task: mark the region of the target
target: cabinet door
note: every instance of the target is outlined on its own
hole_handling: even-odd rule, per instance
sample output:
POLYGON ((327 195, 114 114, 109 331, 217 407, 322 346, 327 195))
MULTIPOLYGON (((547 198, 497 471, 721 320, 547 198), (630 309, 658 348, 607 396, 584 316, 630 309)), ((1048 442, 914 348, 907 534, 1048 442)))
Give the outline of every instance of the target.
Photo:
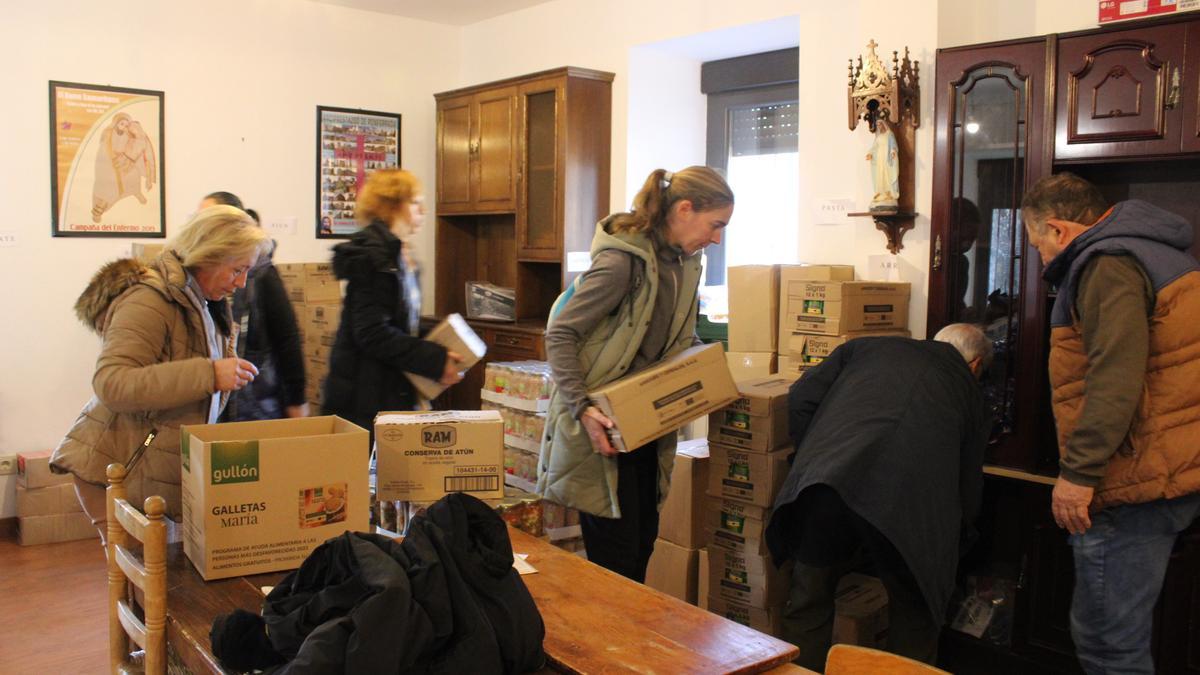
POLYGON ((1062 39, 1059 44, 1057 72, 1057 119, 1055 159, 1060 160, 1161 155, 1179 152, 1181 147, 1182 102, 1171 91, 1172 82, 1182 77, 1186 23, 1062 39))
POLYGON ((1043 143, 1046 84, 1046 43, 1041 40, 1002 46, 939 51, 936 71, 936 125, 932 212, 928 336, 951 322, 981 323, 994 345, 995 359, 983 382, 985 396, 996 421, 987 461, 1026 470, 1035 470, 1041 452, 1034 438, 1037 425, 1037 388, 1045 375, 1045 346, 1041 330, 1045 300, 1040 289, 1040 266, 1036 251, 1026 243, 1019 209, 1024 189, 1048 170, 1043 143))
POLYGON ((1178 83, 1175 82, 1176 72, 1172 70, 1170 86, 1168 93, 1169 102, 1174 103, 1176 99, 1182 99, 1182 152, 1200 152, 1200 21, 1187 24, 1186 61, 1178 83))
POLYGON ((438 103, 437 152, 437 209, 439 213, 462 212, 469 207, 471 198, 470 181, 472 148, 471 131, 471 96, 454 99, 444 99, 438 103))
POLYGON ((516 194, 515 161, 515 133, 517 128, 516 101, 516 91, 512 86, 476 94, 476 136, 473 148, 475 165, 474 181, 477 187, 474 200, 477 211, 511 211, 515 210, 516 194))
POLYGON ((561 108, 564 103, 564 90, 561 79, 531 83, 522 87, 520 93, 522 124, 521 191, 517 215, 518 258, 557 261, 562 257, 562 210, 563 149, 560 134, 561 108))

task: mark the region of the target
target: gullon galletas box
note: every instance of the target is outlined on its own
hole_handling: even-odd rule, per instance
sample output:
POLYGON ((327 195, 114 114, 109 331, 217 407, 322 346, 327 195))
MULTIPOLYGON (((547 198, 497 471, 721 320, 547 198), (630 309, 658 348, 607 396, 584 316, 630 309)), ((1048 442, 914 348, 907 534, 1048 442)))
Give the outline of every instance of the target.
POLYGON ((477 411, 381 412, 375 418, 377 453, 377 498, 381 500, 435 501, 450 492, 465 492, 481 499, 504 498, 504 443, 503 420, 498 410, 477 411))
POLYGON ((369 527, 369 432, 335 416, 190 426, 181 428, 183 542, 186 555, 206 580, 297 568, 315 547, 347 530, 366 531, 369 527))

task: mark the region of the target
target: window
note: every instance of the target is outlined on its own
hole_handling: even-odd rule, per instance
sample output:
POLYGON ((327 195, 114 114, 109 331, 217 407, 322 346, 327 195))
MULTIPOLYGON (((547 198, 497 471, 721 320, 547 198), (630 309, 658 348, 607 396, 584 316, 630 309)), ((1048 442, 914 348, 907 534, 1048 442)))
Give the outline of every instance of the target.
POLYGON ((799 167, 798 144, 798 49, 789 49, 705 63, 702 68, 702 89, 708 96, 707 164, 724 169, 736 200, 734 214, 721 244, 708 247, 705 284, 709 286, 725 284, 725 268, 734 265, 792 262, 798 246, 798 201, 799 167))

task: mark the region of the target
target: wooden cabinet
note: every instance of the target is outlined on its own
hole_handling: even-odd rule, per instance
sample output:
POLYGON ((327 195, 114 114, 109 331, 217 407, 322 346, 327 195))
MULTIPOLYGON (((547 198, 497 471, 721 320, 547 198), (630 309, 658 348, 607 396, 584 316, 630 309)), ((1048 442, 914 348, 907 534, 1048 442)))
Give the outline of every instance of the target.
MULTIPOLYGON (((996 421, 988 449, 984 512, 980 519, 981 542, 960 567, 960 576, 992 576, 1009 580, 1016 587, 1011 634, 1002 645, 948 630, 942 644, 942 666, 956 672, 1080 673, 1069 631, 1069 611, 1074 580, 1073 556, 1065 534, 1049 518, 1050 490, 1059 469, 1047 374, 1049 315, 1056 293, 1043 279, 1038 253, 1026 242, 1019 207, 1025 188, 1056 171, 1071 170, 1095 184, 1110 202, 1142 198, 1200 225, 1200 71, 1200 20, 1184 16, 1085 32, 939 50, 935 76, 935 127, 927 335, 954 321, 980 322, 995 345, 996 359, 983 384, 996 421)), ((1155 613, 1154 658, 1159 673, 1200 673, 1200 526, 1198 522, 1177 541, 1155 613)))
POLYGON ((481 213, 511 211, 516 207, 516 165, 517 100, 515 87, 500 88, 462 95, 449 95, 438 98, 437 161, 437 212, 442 213, 481 213))
POLYGON ((1197 75, 1184 67, 1185 50, 1197 51, 1200 46, 1185 39, 1200 37, 1195 31, 1200 22, 1127 28, 1115 31, 1064 37, 1058 42, 1056 103, 1057 113, 1055 157, 1059 161, 1106 157, 1139 157, 1176 154, 1183 150, 1185 123, 1185 93, 1193 100, 1196 96, 1197 75), (1188 87, 1184 86, 1185 77, 1189 79, 1188 87))
POLYGON ((438 110, 438 213, 436 239, 435 304, 437 314, 465 313, 465 284, 470 281, 484 281, 515 290, 517 320, 545 321, 551 304, 574 275, 567 272, 565 262, 568 251, 588 251, 596 222, 608 213, 612 74, 576 68, 562 68, 436 95, 438 110))

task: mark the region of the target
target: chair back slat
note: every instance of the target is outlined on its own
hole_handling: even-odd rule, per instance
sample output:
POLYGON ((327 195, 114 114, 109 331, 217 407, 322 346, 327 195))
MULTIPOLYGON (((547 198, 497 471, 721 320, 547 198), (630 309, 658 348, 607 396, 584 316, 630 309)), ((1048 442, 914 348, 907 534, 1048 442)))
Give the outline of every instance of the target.
POLYGON ((922 662, 880 650, 849 644, 835 644, 829 650, 824 671, 826 675, 859 675, 865 673, 876 675, 950 675, 948 672, 922 662))
POLYGON ((124 530, 140 542, 145 543, 146 532, 150 525, 149 519, 125 499, 116 500, 114 511, 117 519, 124 530))
POLYGON ((115 463, 109 465, 107 471, 108 480, 106 512, 107 518, 107 572, 109 592, 109 652, 111 673, 125 672, 128 668, 127 658, 131 649, 130 641, 145 650, 144 673, 162 675, 166 673, 166 558, 167 530, 164 518, 165 502, 160 496, 148 497, 144 503, 144 515, 129 503, 124 483, 126 471, 123 465, 115 463), (141 590, 142 620, 127 600, 130 582, 141 590), (143 544, 141 560, 128 549, 130 538, 135 538, 143 544))
POLYGON ((118 613, 123 629, 130 638, 140 647, 144 649, 146 647, 147 635, 147 631, 145 626, 131 606, 125 601, 118 602, 118 613))
POLYGON ((123 547, 114 547, 118 566, 129 581, 139 588, 145 593, 147 582, 147 572, 141 561, 139 561, 135 555, 127 549, 123 547))

